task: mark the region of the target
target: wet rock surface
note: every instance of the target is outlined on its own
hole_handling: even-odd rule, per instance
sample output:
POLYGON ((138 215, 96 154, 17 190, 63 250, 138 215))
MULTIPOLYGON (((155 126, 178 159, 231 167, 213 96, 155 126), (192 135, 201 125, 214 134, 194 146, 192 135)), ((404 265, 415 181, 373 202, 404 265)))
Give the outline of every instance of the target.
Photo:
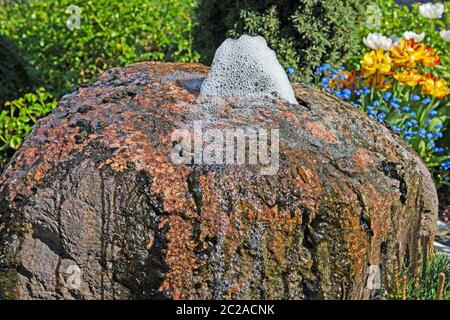
POLYGON ((198 102, 198 90, 209 69, 201 65, 146 62, 108 71, 94 84, 65 97, 50 116, 39 121, 2 174, 0 187, 0 298, 127 299, 131 298, 212 299, 346 299, 377 298, 377 290, 367 283, 369 269, 385 276, 392 257, 399 251, 399 260, 414 269, 420 238, 433 239, 437 213, 437 197, 430 175, 418 156, 387 128, 333 97, 299 85, 294 85, 298 106, 280 100, 245 102, 231 98, 212 103, 198 102), (205 128, 238 128, 244 126, 280 129, 279 169, 276 175, 261 176, 259 165, 229 165, 173 164, 170 158, 173 129, 196 120, 203 120, 205 128))

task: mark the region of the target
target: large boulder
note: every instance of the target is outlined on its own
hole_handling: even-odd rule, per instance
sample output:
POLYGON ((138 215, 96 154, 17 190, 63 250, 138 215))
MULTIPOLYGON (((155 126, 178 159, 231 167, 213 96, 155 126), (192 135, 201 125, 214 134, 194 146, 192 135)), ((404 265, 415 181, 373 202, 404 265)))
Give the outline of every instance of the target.
POLYGON ((64 97, 56 110, 38 122, 2 174, 0 185, 0 292, 1 298, 40 299, 74 298, 79 299, 157 298, 214 299, 357 299, 378 297, 379 279, 385 278, 394 254, 407 267, 414 268, 420 239, 432 238, 437 214, 437 198, 432 178, 419 157, 385 126, 330 95, 299 85, 294 86, 298 105, 273 98, 251 101, 232 98, 200 100, 198 90, 209 69, 202 65, 145 62, 108 71, 95 83, 64 97), (279 128, 279 168, 271 174, 262 174, 262 164, 174 164, 170 152, 180 141, 173 139, 173 131, 200 120, 204 129, 279 128))

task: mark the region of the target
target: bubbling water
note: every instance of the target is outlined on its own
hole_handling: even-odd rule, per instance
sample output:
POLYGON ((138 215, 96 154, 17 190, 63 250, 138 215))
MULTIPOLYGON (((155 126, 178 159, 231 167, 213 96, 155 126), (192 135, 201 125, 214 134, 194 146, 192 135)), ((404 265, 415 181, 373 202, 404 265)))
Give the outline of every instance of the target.
POLYGON ((273 97, 283 99, 293 104, 298 104, 293 90, 285 71, 277 59, 274 51, 269 48, 265 39, 259 35, 255 37, 247 35, 243 35, 238 40, 230 39, 226 39, 217 50, 214 57, 210 72, 201 87, 200 94, 201 97, 227 97, 231 96, 241 98, 258 98, 273 97))

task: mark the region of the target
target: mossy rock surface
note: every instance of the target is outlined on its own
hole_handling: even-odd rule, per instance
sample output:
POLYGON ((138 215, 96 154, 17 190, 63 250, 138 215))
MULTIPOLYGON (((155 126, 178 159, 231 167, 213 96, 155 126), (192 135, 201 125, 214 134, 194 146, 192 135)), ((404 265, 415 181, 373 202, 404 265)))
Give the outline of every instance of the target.
POLYGON ((46 118, 39 120, 0 177, 0 294, 1 298, 38 299, 59 298, 92 299, 166 298, 175 299, 351 299, 376 298, 379 292, 367 285, 369 270, 379 269, 383 278, 393 255, 398 252, 399 260, 414 269, 420 236, 432 239, 437 215, 437 197, 430 174, 418 156, 398 137, 387 128, 334 97, 303 86, 294 85, 298 106, 279 100, 246 102, 231 98, 212 102, 199 99, 198 87, 209 70, 204 65, 145 62, 108 71, 95 83, 64 97, 57 108, 46 118), (279 128, 280 132, 279 169, 275 175, 260 175, 261 165, 174 165, 170 158, 173 130, 184 124, 201 120, 208 127, 233 129, 247 127, 279 128), (72 286, 74 270, 79 270, 79 286, 72 286))

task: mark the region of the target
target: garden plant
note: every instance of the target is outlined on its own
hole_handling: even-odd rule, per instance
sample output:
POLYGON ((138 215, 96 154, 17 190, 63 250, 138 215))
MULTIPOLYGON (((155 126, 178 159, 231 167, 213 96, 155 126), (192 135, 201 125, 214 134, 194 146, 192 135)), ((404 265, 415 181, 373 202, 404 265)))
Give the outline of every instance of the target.
POLYGON ((418 153, 433 173, 438 187, 450 185, 448 174, 450 167, 450 157, 448 148, 441 143, 450 115, 450 90, 448 82, 449 58, 448 52, 450 37, 446 21, 450 15, 448 8, 441 4, 431 5, 413 5, 411 11, 406 7, 397 5, 391 0, 381 1, 377 10, 373 9, 368 18, 371 22, 366 24, 362 33, 366 35, 361 39, 365 46, 358 56, 352 57, 353 61, 358 58, 360 62, 336 67, 326 64, 316 69, 316 85, 363 110, 371 117, 385 123, 408 142, 418 153))

